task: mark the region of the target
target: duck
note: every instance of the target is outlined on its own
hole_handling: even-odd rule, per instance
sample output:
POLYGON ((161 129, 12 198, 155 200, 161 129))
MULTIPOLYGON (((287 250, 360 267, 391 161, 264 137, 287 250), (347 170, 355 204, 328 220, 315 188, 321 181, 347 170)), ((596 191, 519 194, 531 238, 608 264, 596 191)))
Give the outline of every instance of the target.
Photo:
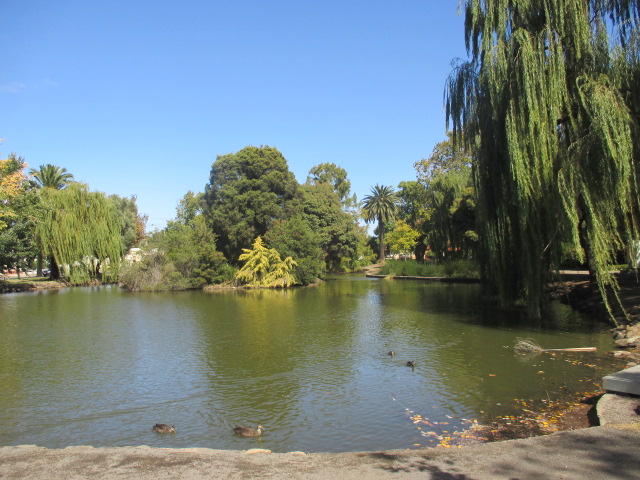
POLYGON ((390 356, 394 356, 396 355, 395 351, 389 351, 388 354, 390 356))
POLYGON ((414 368, 415 366, 415 362, 413 361, 407 361, 406 365, 409 367, 414 368))
POLYGON ((153 431, 157 433, 165 434, 170 433, 175 433, 176 431, 174 426, 170 426, 166 424, 155 424, 152 428, 153 431))
POLYGON ((257 428, 241 426, 234 427, 235 433, 246 437, 253 437, 260 436, 263 431, 263 427, 260 425, 258 425, 257 428))

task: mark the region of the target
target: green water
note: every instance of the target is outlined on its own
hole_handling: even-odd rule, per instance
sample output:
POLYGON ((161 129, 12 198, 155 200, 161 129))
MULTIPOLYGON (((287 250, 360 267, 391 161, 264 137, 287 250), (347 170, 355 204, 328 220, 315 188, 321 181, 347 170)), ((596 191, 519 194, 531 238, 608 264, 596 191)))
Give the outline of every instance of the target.
POLYGON ((604 354, 613 344, 603 326, 595 325, 559 304, 539 324, 528 327, 516 313, 494 312, 481 304, 479 285, 447 285, 408 281, 371 280, 358 276, 342 276, 315 287, 282 291, 237 291, 146 294, 127 292, 112 286, 0 295, 0 442, 4 445, 34 444, 54 448, 72 445, 114 446, 205 447, 220 449, 268 448, 274 451, 332 452, 406 448, 433 443, 411 420, 417 414, 429 419, 429 429, 439 434, 464 427, 475 418, 481 421, 515 412, 516 398, 537 399, 581 392, 615 368, 604 354), (511 348, 517 337, 530 337, 546 347, 597 346, 598 354, 515 356, 511 348), (236 424, 259 424, 266 428, 262 438, 237 437, 231 429, 236 424), (177 434, 162 436, 151 431, 156 422, 175 425, 177 434), (416 363, 415 370, 405 365, 409 359, 416 363))

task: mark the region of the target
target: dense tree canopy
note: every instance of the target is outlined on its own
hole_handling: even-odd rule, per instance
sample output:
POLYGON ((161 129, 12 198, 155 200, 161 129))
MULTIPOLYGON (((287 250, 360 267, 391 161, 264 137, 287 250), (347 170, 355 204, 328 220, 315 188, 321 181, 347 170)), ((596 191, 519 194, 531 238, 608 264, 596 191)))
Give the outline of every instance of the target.
POLYGON ((248 146, 236 153, 218 156, 212 165, 209 183, 205 186, 204 199, 207 218, 218 238, 218 247, 230 262, 236 262, 243 249, 251 246, 256 237, 264 235, 275 220, 283 219, 299 207, 300 197, 299 186, 293 174, 289 171, 286 160, 278 150, 269 146, 259 147, 248 146))
POLYGON ((398 217, 404 220, 407 224, 420 233, 419 237, 417 238, 413 253, 418 262, 423 262, 427 249, 425 225, 426 214, 426 190, 423 184, 417 181, 403 181, 398 184, 398 217))
POLYGON ((11 153, 8 159, 0 160, 0 231, 8 227, 7 222, 17 214, 14 212, 13 201, 14 199, 24 194, 26 190, 26 178, 24 172, 26 164, 23 158, 11 153))
POLYGON ((505 303, 524 298, 531 314, 537 315, 544 300, 543 287, 563 241, 569 241, 586 261, 602 289, 613 281, 608 267, 627 239, 638 238, 638 135, 640 62, 639 33, 640 6, 638 0, 521 0, 465 0, 466 44, 471 60, 456 64, 447 86, 446 107, 455 132, 465 131, 465 145, 473 151, 477 191, 483 274, 486 284, 505 303))
POLYGON ((114 195, 107 197, 99 192, 90 192, 86 185, 72 182, 73 176, 65 169, 49 164, 41 166, 38 170, 30 170, 31 178, 25 174, 26 161, 12 153, 7 160, 0 161, 0 264, 24 270, 34 267, 34 262, 37 257, 38 274, 42 275, 42 257, 48 256, 52 275, 57 278, 61 275, 74 283, 85 283, 102 269, 104 280, 112 280, 116 278, 122 252, 143 238, 146 218, 138 214, 135 197, 124 198, 114 195), (120 246, 113 244, 117 238, 120 242, 120 246), (64 271, 59 271, 59 264, 64 271))
POLYGON ((419 183, 424 189, 423 198, 424 202, 423 221, 421 225, 426 241, 435 257, 439 259, 451 259, 471 256, 477 238, 475 220, 475 195, 471 175, 471 158, 460 145, 457 149, 450 135, 448 139, 436 145, 430 157, 415 163, 419 183))
POLYGON ((44 254, 52 258, 52 273, 60 267, 60 274, 74 283, 79 284, 88 282, 92 276, 102 271, 102 278, 108 281, 117 279, 121 259, 124 253, 123 244, 121 239, 122 221, 115 205, 102 192, 91 192, 86 185, 79 183, 71 183, 67 188, 60 190, 45 188, 41 190, 41 209, 36 228, 37 238, 44 254))
POLYGON ((37 193, 28 180, 24 172, 26 165, 24 159, 12 153, 7 160, 0 160, 0 265, 5 265, 16 268, 19 272, 27 269, 29 261, 37 254, 37 248, 34 237, 35 226, 39 203, 37 193))
POLYGON ((321 163, 310 170, 307 179, 307 184, 311 185, 326 184, 331 185, 345 208, 354 207, 357 202, 355 194, 351 195, 350 191, 351 187, 351 183, 348 179, 346 170, 333 163, 321 163))
POLYGON ((121 218, 121 226, 122 224, 121 236, 124 252, 132 247, 138 245, 145 236, 145 232, 146 216, 142 216, 138 213, 138 209, 135 195, 128 198, 110 194, 109 199, 114 203, 121 218))
POLYGON ((321 236, 312 229, 308 221, 301 214, 285 219, 276 221, 269 230, 264 238, 266 244, 271 247, 276 247, 281 256, 294 258, 296 264, 292 269, 292 273, 298 283, 306 285, 316 282, 326 271, 325 254, 321 245, 321 236))
POLYGON ((302 186, 303 196, 303 217, 308 223, 311 229, 318 237, 323 252, 327 271, 342 271, 355 255, 357 240, 356 225, 351 215, 343 211, 340 199, 328 183, 321 183, 312 186, 308 185, 302 186))
POLYGON ((168 222, 164 229, 154 232, 140 243, 141 253, 136 255, 136 261, 130 261, 124 266, 120 281, 124 287, 134 291, 182 290, 200 288, 206 285, 215 284, 232 278, 233 270, 228 264, 222 253, 216 250, 216 237, 207 224, 203 212, 203 193, 195 194, 190 191, 179 201, 176 218, 168 222))
POLYGON ((416 243, 420 237, 420 233, 404 221, 402 220, 398 220, 395 225, 392 231, 389 232, 387 236, 387 241, 390 248, 393 253, 403 253, 414 252, 416 245, 416 243))

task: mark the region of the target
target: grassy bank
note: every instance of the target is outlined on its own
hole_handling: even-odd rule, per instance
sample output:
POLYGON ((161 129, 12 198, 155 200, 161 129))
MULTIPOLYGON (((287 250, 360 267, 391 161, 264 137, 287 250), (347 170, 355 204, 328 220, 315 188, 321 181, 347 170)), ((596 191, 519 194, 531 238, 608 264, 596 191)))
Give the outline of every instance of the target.
POLYGON ((44 289, 51 289, 62 288, 68 285, 63 282, 52 280, 47 277, 27 277, 15 278, 13 277, 0 280, 0 293, 11 293, 29 291, 44 289))
POLYGON ((413 260, 387 260, 385 264, 381 266, 380 275, 405 276, 439 277, 456 278, 480 278, 478 264, 471 260, 457 260, 439 263, 433 262, 423 263, 419 263, 413 260))

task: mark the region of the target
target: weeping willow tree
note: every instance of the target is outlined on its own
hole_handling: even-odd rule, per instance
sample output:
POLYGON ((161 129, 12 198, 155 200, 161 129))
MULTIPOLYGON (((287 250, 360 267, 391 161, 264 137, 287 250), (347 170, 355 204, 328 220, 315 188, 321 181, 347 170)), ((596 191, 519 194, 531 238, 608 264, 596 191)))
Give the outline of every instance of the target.
POLYGON ((244 253, 239 256, 239 260, 245 263, 243 267, 236 273, 235 277, 238 283, 245 284, 249 286, 273 288, 285 288, 298 283, 291 272, 297 264, 290 256, 283 260, 277 250, 272 248, 270 249, 265 246, 261 237, 258 236, 253 245, 253 249, 243 249, 244 253))
POLYGON ((482 245, 482 268, 486 286, 505 304, 518 300, 525 302, 531 315, 539 315, 544 299, 543 289, 552 265, 557 264, 561 242, 569 242, 587 264, 605 299, 606 286, 618 287, 609 270, 615 255, 629 239, 638 238, 638 165, 640 97, 640 82, 638 29, 640 13, 639 0, 465 0, 465 43, 471 60, 456 63, 445 90, 446 114, 457 135, 464 129, 464 141, 476 160, 473 173, 478 195, 478 221, 482 245))
POLYGON ((111 281, 117 278, 123 250, 120 234, 122 226, 115 204, 100 192, 90 192, 85 184, 71 182, 66 189, 59 190, 48 188, 40 190, 42 211, 36 227, 36 235, 43 252, 50 256, 52 276, 57 276, 55 271, 59 268, 59 274, 74 284, 85 284, 102 270, 102 281, 111 281))

